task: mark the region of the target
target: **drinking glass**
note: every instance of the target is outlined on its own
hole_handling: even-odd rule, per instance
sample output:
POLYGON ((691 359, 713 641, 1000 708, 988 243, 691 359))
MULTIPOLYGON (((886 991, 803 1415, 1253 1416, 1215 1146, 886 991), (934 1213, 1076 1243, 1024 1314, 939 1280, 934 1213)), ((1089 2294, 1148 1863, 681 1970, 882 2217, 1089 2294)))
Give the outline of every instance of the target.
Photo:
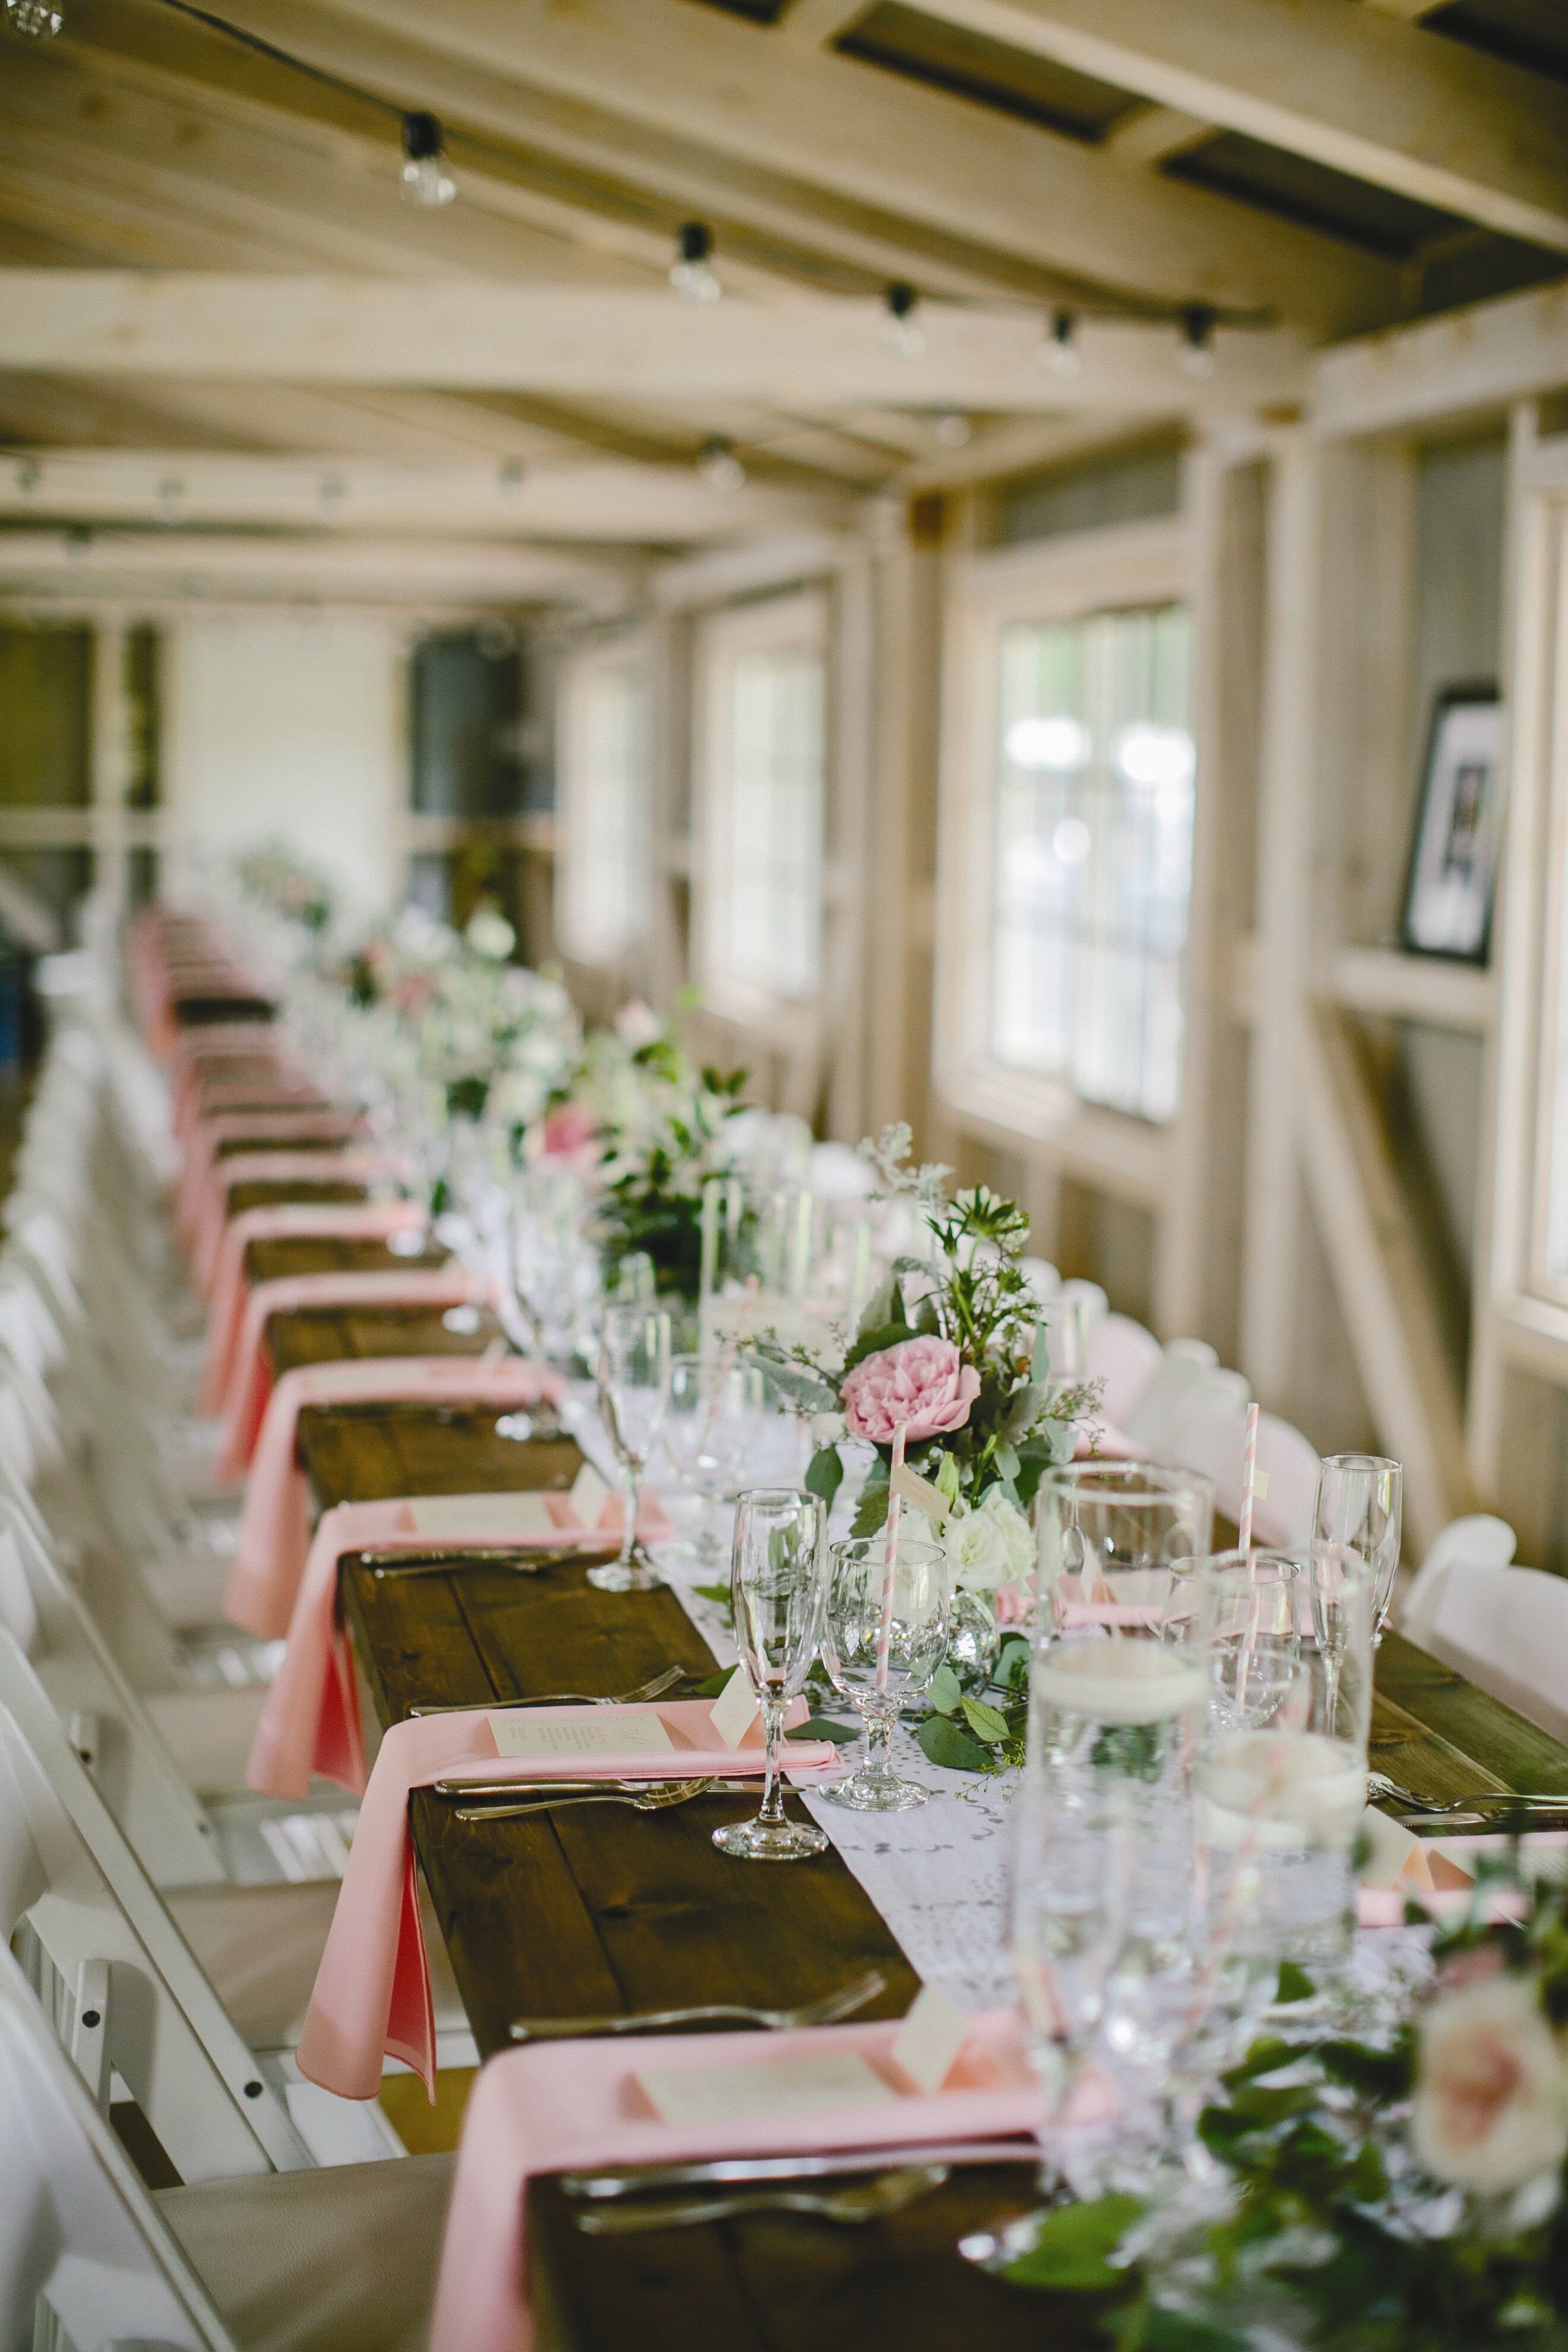
POLYGON ((764 1382, 759 1368, 737 1361, 731 1354, 678 1353, 671 1358, 668 1410, 663 1427, 663 1444, 681 1484, 701 1498, 702 1517, 698 1535, 686 1550, 700 1567, 712 1567, 722 1558, 718 1519, 722 1504, 740 1486, 756 1424, 764 1406, 764 1382))
POLYGON ((1211 1703, 1194 1768, 1197 1873, 1209 1966, 1268 1987, 1281 1959, 1341 1963, 1348 1957, 1355 1923, 1354 1846, 1366 1799, 1366 1752, 1372 1695, 1372 1578, 1354 1570, 1334 1588, 1334 1673, 1323 1654, 1303 1653, 1296 1628, 1303 1593, 1300 1564, 1266 1554, 1229 1554, 1206 1562, 1200 1577, 1200 1606, 1211 1703))
POLYGON ((585 1201, 581 1178, 566 1168, 543 1166, 521 1171, 512 1182, 510 1207, 510 1237, 507 1288, 518 1300, 531 1333, 531 1351, 538 1361, 571 1363, 575 1352, 584 1277, 589 1254, 581 1234, 585 1201))
POLYGON ((1321 1464, 1314 1514, 1313 1538, 1338 1545, 1358 1555, 1364 1561, 1373 1580, 1373 1643, 1378 1646, 1388 1613, 1401 1552, 1402 1505, 1402 1470, 1398 1461, 1365 1454, 1349 1454, 1326 1457, 1321 1464))
POLYGON ((642 1476, 665 1414, 669 1379, 670 1329, 668 1315, 637 1305, 610 1305, 605 1308, 601 1324, 597 1373, 598 1400, 603 1419, 624 1475, 624 1528, 617 1561, 588 1570, 588 1580, 598 1589, 620 1592, 648 1590, 662 1584, 662 1577, 636 1537, 642 1476))
POLYGON ((1315 1538, 1311 1546, 1308 1567, 1309 1589, 1313 1630, 1323 1668, 1325 1727, 1331 1737, 1336 1735, 1340 1692, 1346 1658, 1353 1654, 1359 1611, 1364 1610, 1369 1624, 1373 1615, 1372 1572, 1360 1554, 1344 1546, 1315 1538))
POLYGON ((742 1663, 762 1707, 767 1750, 763 1809, 756 1819, 715 1831, 712 1843, 723 1853, 743 1860, 788 1861, 821 1853, 828 1842, 816 1823, 787 1820, 782 1802, 783 1743, 786 1706, 805 1687, 820 1637, 825 1593, 826 1511, 820 1497, 800 1488, 768 1488, 743 1493, 738 1502, 731 1556, 731 1595, 737 1643, 742 1663))
POLYGON ((737 1177, 711 1179, 703 1188, 701 1212, 700 1328, 705 1347, 774 1334, 786 1344, 814 1337, 818 1328, 807 1300, 814 1229, 814 1204, 811 1193, 801 1186, 761 1184, 737 1177))
POLYGON ((952 1580, 942 1546, 928 1536, 901 1532, 896 1543, 887 1531, 832 1543, 822 1646, 823 1660, 835 1688, 858 1711, 865 1724, 865 1755, 849 1779, 823 1792, 825 1801, 851 1809, 880 1812, 910 1810, 926 1803, 930 1792, 922 1784, 899 1778, 889 1756, 892 1730, 905 1699, 924 1691, 946 1655, 952 1580))

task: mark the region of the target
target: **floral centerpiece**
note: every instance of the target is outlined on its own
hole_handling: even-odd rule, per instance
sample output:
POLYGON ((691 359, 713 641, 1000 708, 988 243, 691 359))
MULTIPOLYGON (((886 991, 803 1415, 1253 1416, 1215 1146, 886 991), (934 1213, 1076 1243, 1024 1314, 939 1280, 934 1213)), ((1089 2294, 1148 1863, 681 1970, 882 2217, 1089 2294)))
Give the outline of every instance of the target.
POLYGON ((244 854, 236 861, 235 875, 240 892, 271 915, 300 926, 308 934, 320 937, 331 925, 335 907, 331 885, 321 874, 307 866, 280 844, 264 845, 244 854))
MULTIPOLYGON (((1523 1885, 1515 1862, 1485 1865, 1469 1909, 1436 1933, 1432 1979, 1410 2010, 1377 2034, 1277 2032, 1255 2043, 1200 2117, 1198 2180, 1163 2210, 1114 2196, 1049 2215, 1034 2248, 1007 2272, 1017 2284, 1106 2290, 1116 2298, 1100 2315, 1120 2352, 1142 2346, 1189 2352, 1242 2352, 1252 2345, 1324 2347, 1324 2352, 1562 2352, 1568 2340, 1568 1898, 1563 1884, 1523 1885)), ((1314 1990, 1297 1969, 1282 1970, 1283 2010, 1314 1990)))
MULTIPOLYGON (((1020 1264, 1027 1239, 1027 1218, 1018 1205, 979 1185, 945 1199, 946 1168, 910 1166, 910 1130, 900 1123, 860 1149, 878 1171, 884 1200, 905 1195, 931 1254, 897 1257, 841 1353, 802 1345, 765 1349, 801 1408, 815 1415, 820 1442, 806 1481, 831 1506, 844 1475, 843 1440, 858 1440, 875 1450, 852 1523, 855 1535, 873 1535, 888 1518, 894 1461, 901 1433, 903 1459, 934 1491, 926 1501, 940 1515, 957 1591, 977 1603, 994 1631, 987 1653, 995 1659, 994 1626, 1026 1615, 1036 1555, 1027 1513, 1043 1472, 1070 1458, 1099 1391, 1051 1381, 1039 1333, 1040 1307, 1020 1264)), ((959 1729, 957 1685, 940 1680, 933 1689, 945 1727, 931 1730, 926 1751, 940 1762, 984 1765, 1016 1748, 1018 1727, 994 1707, 965 1701, 959 1729)))
POLYGON ((737 1112, 747 1073, 694 1066, 642 1006, 626 1008, 615 1030, 590 1041, 590 1067, 573 1100, 594 1115, 603 1140, 601 1239, 610 1270, 637 1252, 652 1260, 658 1293, 693 1308, 698 1301, 701 1258, 701 1196, 705 1182, 729 1167, 724 1129, 737 1112))
POLYGON ((558 979, 510 962, 516 934, 497 909, 482 905, 472 916, 456 950, 427 965, 425 985, 407 1013, 416 1028, 421 1074, 442 1091, 449 1117, 490 1119, 520 1139, 569 1078, 582 1045, 579 1016, 558 979))

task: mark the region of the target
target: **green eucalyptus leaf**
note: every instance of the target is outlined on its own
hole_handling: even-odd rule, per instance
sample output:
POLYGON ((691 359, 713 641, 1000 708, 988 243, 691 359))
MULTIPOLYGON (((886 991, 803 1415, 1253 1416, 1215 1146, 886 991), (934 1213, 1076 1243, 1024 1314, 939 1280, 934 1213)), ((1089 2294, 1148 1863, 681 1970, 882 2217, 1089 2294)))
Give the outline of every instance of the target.
POLYGON ((989 1771, 993 1766, 993 1757, 945 1715, 936 1714, 927 1717, 916 1732, 917 1740, 928 1760, 942 1768, 968 1771, 989 1771))
POLYGON ((808 1412, 829 1412, 838 1411, 838 1395, 820 1376, 805 1367, 783 1362, 774 1358, 768 1360, 763 1369, 768 1384, 799 1410, 808 1412))
POLYGON ((830 1509, 844 1475, 843 1465, 837 1445, 830 1445, 819 1449, 815 1453, 804 1478, 806 1490, 820 1496, 826 1509, 830 1509))
POLYGON ((997 1444, 993 1456, 993 1460, 1001 1480, 1010 1485, 1016 1476, 1021 1466, 1019 1455, 1010 1443, 1003 1442, 997 1444))
POLYGON ((944 1716, 952 1716, 958 1710, 963 1695, 957 1676, 950 1665, 943 1664, 933 1675, 927 1694, 932 1706, 944 1716))
POLYGON ((890 1273, 870 1297, 858 1321, 857 1337, 864 1337, 903 1318, 896 1275, 890 1273))
POLYGON ((984 1702, 965 1695, 962 1702, 963 1714, 971 1728, 979 1738, 992 1742, 999 1742, 1008 1738, 1009 1728, 1006 1719, 997 1709, 984 1702))
POLYGON ((842 1725, 833 1720, 814 1715, 784 1735, 786 1740, 805 1741, 826 1740, 836 1745, 850 1745, 858 1741, 861 1736, 858 1728, 842 1725))
POLYGON ((1312 1979, 1295 1963, 1288 1959, 1280 1963, 1275 1999, 1277 2005, 1289 2005, 1315 1998, 1317 1989, 1312 1979))
POLYGON ((858 1501, 851 1526, 851 1534, 857 1538, 875 1535, 885 1524, 888 1513, 890 1487, 886 1478, 867 1483, 858 1501))
POLYGON ((1015 2284, 1091 2293, 1127 2284, 1127 2272, 1112 2267, 1108 2259, 1146 2210, 1139 2199, 1124 2194, 1113 2194, 1085 2203, 1062 2207, 1046 2213, 1030 2251, 1007 2267, 1004 2275, 1015 2284))

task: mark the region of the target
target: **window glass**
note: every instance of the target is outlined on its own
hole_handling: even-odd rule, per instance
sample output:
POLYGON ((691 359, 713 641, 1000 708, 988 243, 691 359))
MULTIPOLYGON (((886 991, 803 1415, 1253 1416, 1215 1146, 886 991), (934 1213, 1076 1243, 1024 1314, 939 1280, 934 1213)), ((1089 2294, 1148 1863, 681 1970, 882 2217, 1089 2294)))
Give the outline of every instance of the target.
POLYGON ((639 942, 648 929, 651 879, 645 678, 635 656, 583 656, 566 668, 560 775, 566 851, 561 919, 563 946, 568 953, 585 962, 611 962, 639 942))
POLYGON ((1195 760, 1190 717, 1191 629, 1187 611, 1175 604, 1049 623, 1016 622, 1002 630, 999 651, 999 762, 991 1007, 991 1049, 1003 1066, 1063 1080, 1083 1099, 1163 1122, 1174 1115, 1179 1091, 1182 1032, 1181 960, 1187 927, 1195 760))

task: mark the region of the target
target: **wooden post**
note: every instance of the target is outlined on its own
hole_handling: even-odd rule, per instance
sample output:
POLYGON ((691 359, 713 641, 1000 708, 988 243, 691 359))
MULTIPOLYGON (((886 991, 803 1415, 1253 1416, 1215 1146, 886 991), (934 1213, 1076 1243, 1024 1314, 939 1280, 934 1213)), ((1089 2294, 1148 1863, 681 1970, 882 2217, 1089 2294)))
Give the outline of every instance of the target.
POLYGON ((127 893, 127 801, 132 782, 130 715, 126 679, 127 626, 122 618, 100 617, 94 622, 91 668, 92 705, 90 736, 91 790, 93 813, 94 887, 102 892, 117 925, 124 910, 127 893))

